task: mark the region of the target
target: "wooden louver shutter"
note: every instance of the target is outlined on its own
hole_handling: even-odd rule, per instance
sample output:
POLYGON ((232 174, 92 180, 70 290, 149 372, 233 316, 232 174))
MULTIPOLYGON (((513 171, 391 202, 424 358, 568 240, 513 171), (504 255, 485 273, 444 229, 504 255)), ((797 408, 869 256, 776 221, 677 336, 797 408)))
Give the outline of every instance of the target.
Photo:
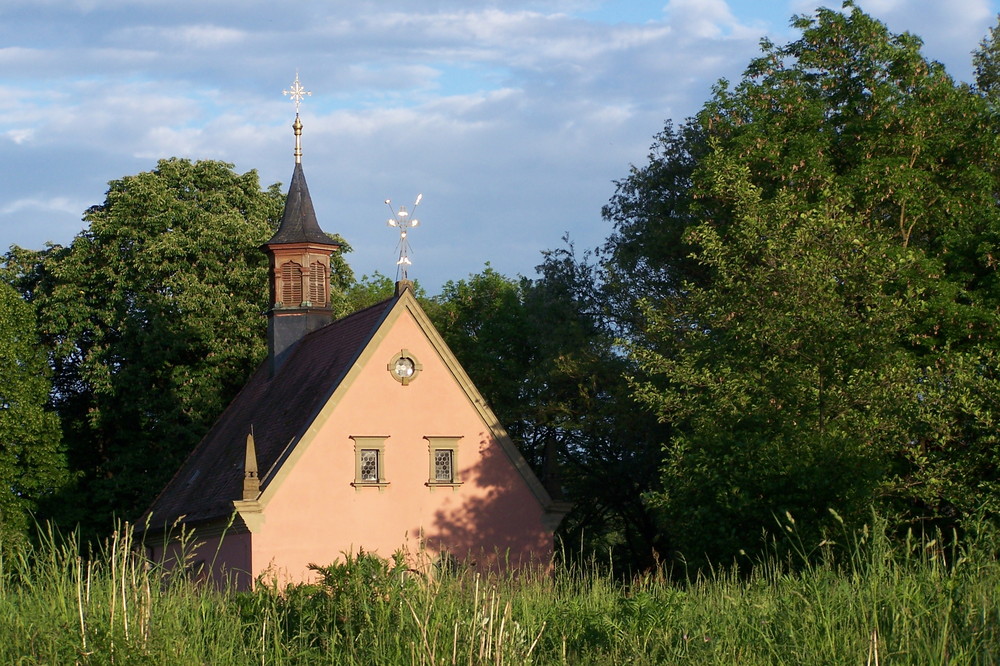
POLYGON ((322 263, 317 261, 310 264, 309 283, 309 300, 314 306, 325 307, 327 303, 327 289, 328 281, 326 268, 322 263))
POLYGON ((282 286, 281 291, 281 302, 286 306, 299 306, 302 302, 302 272, 301 267, 297 262, 289 261, 282 264, 281 271, 282 286))

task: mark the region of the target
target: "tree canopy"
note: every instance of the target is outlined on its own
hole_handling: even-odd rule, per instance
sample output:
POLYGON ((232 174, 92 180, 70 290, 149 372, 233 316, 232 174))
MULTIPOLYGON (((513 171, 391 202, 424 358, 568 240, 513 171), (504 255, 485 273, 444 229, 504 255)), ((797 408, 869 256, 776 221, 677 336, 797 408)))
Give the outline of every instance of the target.
POLYGON ((976 85, 979 91, 996 103, 1000 98, 1000 14, 996 25, 991 28, 988 35, 981 40, 980 47, 973 54, 973 63, 975 70, 976 85))
POLYGON ((50 384, 45 351, 38 344, 34 311, 31 305, 23 301, 18 293, 6 283, 0 282, 0 368, 4 368, 0 375, 0 540, 10 540, 24 534, 32 512, 37 510, 40 503, 51 499, 69 480, 57 415, 45 408, 49 401, 50 384))
POLYGON ((465 280, 448 283, 428 307, 431 318, 554 498, 571 502, 573 508, 561 527, 562 544, 569 553, 611 552, 619 566, 652 566, 655 551, 667 551, 645 493, 658 485, 659 432, 663 429, 650 414, 636 411, 624 375, 631 361, 614 350, 614 336, 606 326, 598 297, 596 267, 576 255, 572 245, 545 252, 535 280, 506 278, 489 267, 465 280))
MULTIPOLYGON (((55 405, 61 416, 72 468, 84 474, 65 506, 80 507, 80 512, 64 518, 108 530, 112 512, 125 519, 138 516, 266 354, 264 315, 267 308, 267 260, 259 248, 273 233, 282 212, 283 198, 276 184, 262 191, 255 171, 238 174, 221 161, 160 160, 156 169, 110 182, 105 202, 86 211, 87 228, 67 247, 52 247, 37 254, 16 248, 8 256, 8 270, 19 273, 16 283, 38 309, 41 338, 53 352, 55 405)), ((342 258, 337 257, 333 268, 335 287, 353 278, 342 258)))
POLYGON ((998 149, 994 109, 969 86, 955 83, 940 64, 923 58, 917 36, 896 35, 848 1, 841 12, 824 9, 793 21, 802 36, 783 47, 766 42, 735 87, 721 81, 701 111, 678 131, 669 125, 657 139, 648 165, 633 170, 604 211, 616 227, 604 250, 609 299, 626 317, 620 327, 643 372, 633 379, 637 398, 678 431, 666 445, 660 506, 684 553, 725 559, 750 546, 787 511, 809 517, 818 531, 828 509, 858 513, 875 503, 909 519, 954 522, 974 509, 998 480, 994 441, 997 313, 998 149), (641 280, 622 286, 630 273, 641 280))
MULTIPOLYGON (((919 37, 893 32, 851 3, 792 19, 799 36, 782 47, 765 40, 738 82, 721 81, 697 115, 656 135, 647 164, 632 168, 602 212, 614 227, 602 249, 578 256, 572 244, 545 252, 534 279, 505 277, 491 268, 445 285, 437 297, 420 296, 430 316, 551 493, 575 504, 562 530, 571 550, 611 550, 618 563, 641 568, 681 553, 689 564, 724 563, 782 536, 781 516, 796 518, 799 538, 813 538, 838 521, 865 521, 873 507, 905 527, 958 527, 974 513, 1000 517, 1000 277, 997 273, 1000 221, 1000 107, 997 103, 998 23, 973 55, 976 85, 959 83, 922 54, 919 37)), ((28 511, 52 501, 63 519, 106 531, 112 515, 137 516, 215 419, 265 353, 266 261, 258 247, 272 234, 284 202, 276 184, 262 191, 256 173, 236 174, 228 163, 168 159, 152 171, 112 181, 104 203, 86 211, 87 229, 69 245, 35 252, 12 247, 3 274, 21 295, 0 284, 0 358, 13 370, 0 379, 0 476, 3 525, 23 525, 28 511), (48 404, 58 414, 69 463, 64 463, 58 430, 48 404), (67 465, 79 482, 65 486, 67 465)), ((378 274, 358 280, 337 254, 332 277, 335 310, 341 315, 390 296, 393 282, 378 274)))

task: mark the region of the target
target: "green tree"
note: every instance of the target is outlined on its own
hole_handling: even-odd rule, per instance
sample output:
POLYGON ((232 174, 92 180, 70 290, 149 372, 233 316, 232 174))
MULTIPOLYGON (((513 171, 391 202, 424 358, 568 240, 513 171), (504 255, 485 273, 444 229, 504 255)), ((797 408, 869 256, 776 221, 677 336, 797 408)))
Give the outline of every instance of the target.
POLYGON ((634 413, 624 371, 630 362, 614 349, 614 338, 605 328, 597 297, 595 267, 576 257, 571 245, 545 253, 537 280, 507 278, 489 267, 465 280, 448 283, 429 309, 433 320, 532 467, 555 497, 572 502, 572 509, 560 531, 569 554, 614 551, 616 563, 623 567, 651 566, 657 552, 669 552, 644 494, 658 485, 659 426, 650 414, 634 413))
MULTIPOLYGON (((38 307, 42 338, 53 351, 55 404, 61 417, 72 468, 84 475, 66 503, 80 512, 62 517, 98 530, 111 528, 110 514, 131 518, 143 510, 266 354, 264 313, 268 306, 267 260, 259 248, 272 234, 282 213, 283 198, 276 184, 262 192, 256 172, 237 174, 224 162, 167 159, 153 170, 111 182, 105 202, 86 211, 87 228, 67 247, 52 247, 35 255, 16 248, 7 260, 20 267, 19 287, 38 307)), ((333 270, 334 292, 353 277, 341 257, 333 270)))
POLYGON ((61 442, 57 415, 47 409, 50 386, 46 355, 43 349, 39 346, 34 311, 9 284, 0 282, 0 412, 0 540, 8 541, 24 537, 30 522, 29 514, 58 492, 68 480, 65 455, 61 442))
MULTIPOLYGON (((339 314, 343 316, 371 306, 390 298, 395 294, 395 282, 390 278, 377 271, 371 275, 364 275, 359 279, 344 284, 342 294, 342 304, 339 314)), ((417 280, 413 282, 413 291, 416 297, 425 308, 433 307, 431 300, 417 280)))
POLYGON ((647 411, 637 410, 627 378, 638 371, 634 360, 624 355, 618 343, 609 304, 601 290, 600 274, 588 253, 580 259, 569 241, 564 247, 543 252, 544 262, 536 268, 539 277, 531 282, 524 299, 540 343, 542 362, 537 365, 535 401, 541 406, 536 417, 544 441, 551 442, 560 464, 560 481, 573 507, 562 526, 563 543, 568 551, 603 558, 610 554, 613 562, 626 576, 651 567, 675 549, 668 532, 662 529, 649 497, 660 488, 661 445, 671 429, 647 411))
MULTIPOLYGON (((481 273, 472 275, 467 280, 449 281, 443 286, 441 293, 428 304, 428 313, 446 341, 514 438, 522 440, 518 420, 513 418, 527 402, 527 386, 532 365, 537 355, 532 332, 524 311, 523 296, 524 282, 504 276, 487 265, 481 273)), ((530 460, 536 457, 529 452, 525 452, 530 460)))
POLYGON ((345 308, 345 314, 355 312, 385 300, 393 296, 395 289, 393 281, 389 278, 376 271, 372 276, 365 275, 348 286, 344 294, 345 308))
POLYGON ((644 302, 651 337, 670 341, 661 348, 637 347, 634 353, 649 379, 635 380, 636 396, 666 420, 683 425, 667 447, 664 490, 658 502, 682 552, 694 563, 705 553, 716 559, 756 546, 762 529, 777 527, 775 517, 790 513, 799 520, 800 536, 815 536, 830 519, 829 508, 846 517, 864 519, 892 461, 892 453, 908 445, 906 404, 914 400, 914 370, 910 353, 900 344, 911 321, 912 302, 894 289, 910 270, 910 255, 854 217, 844 199, 830 192, 820 207, 800 213, 787 193, 763 201, 760 189, 749 182, 747 167, 726 153, 706 158, 706 194, 731 204, 735 217, 722 229, 709 220, 692 226, 685 237, 695 248, 693 256, 710 275, 703 287, 690 282, 678 297, 644 302))
POLYGON ((1000 15, 998 15, 997 25, 991 28, 988 35, 981 41, 980 46, 973 54, 973 63, 975 70, 976 85, 979 91, 996 102, 1000 97, 1000 15))
POLYGON ((618 182, 615 194, 602 211, 604 218, 614 223, 614 229, 601 250, 601 301, 616 329, 625 337, 640 336, 645 325, 638 302, 646 298, 676 293, 686 281, 699 280, 704 270, 690 256, 692 249, 684 237, 686 228, 697 220, 694 212, 693 173, 707 149, 705 134, 696 122, 688 122, 678 129, 669 120, 663 131, 656 136, 646 164, 640 167, 633 166, 628 177, 618 182))
POLYGON ((613 292, 619 311, 641 313, 620 328, 640 362, 637 396, 678 431, 669 443, 660 500, 670 525, 701 553, 728 559, 788 509, 819 519, 827 508, 859 507, 880 500, 912 519, 956 520, 995 486, 997 473, 994 439, 997 319, 998 147, 994 114, 983 97, 922 56, 918 37, 894 34, 847 1, 842 12, 824 9, 793 21, 802 36, 781 48, 766 41, 735 88, 722 81, 700 113, 680 130, 663 132, 646 167, 633 170, 604 212, 616 225, 603 254, 611 285, 633 265, 653 267, 636 275, 656 278, 613 292))

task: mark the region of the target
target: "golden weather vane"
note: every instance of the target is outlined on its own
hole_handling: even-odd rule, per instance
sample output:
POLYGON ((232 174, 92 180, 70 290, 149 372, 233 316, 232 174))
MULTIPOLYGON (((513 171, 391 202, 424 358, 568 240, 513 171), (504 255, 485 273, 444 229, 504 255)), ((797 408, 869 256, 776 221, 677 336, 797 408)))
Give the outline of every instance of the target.
POLYGON ((301 101, 307 96, 311 96, 312 92, 304 89, 299 80, 298 71, 289 90, 284 90, 282 95, 289 96, 294 103, 296 111, 295 120, 292 127, 295 135, 295 148, 294 155, 296 164, 301 163, 302 152, 301 145, 302 124, 299 115, 299 109, 301 101))
POLYGON ((293 82, 289 90, 284 90, 282 95, 289 96, 295 105, 296 115, 298 115, 301 101, 303 100, 305 96, 311 96, 312 92, 304 89, 299 80, 298 72, 296 72, 295 80, 293 82))

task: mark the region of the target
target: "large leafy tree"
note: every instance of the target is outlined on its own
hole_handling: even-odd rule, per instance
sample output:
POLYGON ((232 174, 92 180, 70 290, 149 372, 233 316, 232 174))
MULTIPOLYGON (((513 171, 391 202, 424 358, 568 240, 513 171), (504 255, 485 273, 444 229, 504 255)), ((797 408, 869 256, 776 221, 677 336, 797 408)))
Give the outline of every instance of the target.
POLYGON ((645 323, 637 303, 646 298, 678 293, 685 281, 699 280, 704 271, 691 257, 691 247, 684 238, 685 230, 697 220, 694 213, 693 174, 707 148, 705 134, 696 122, 689 122, 678 128, 668 121, 663 131, 658 134, 648 156, 648 163, 640 167, 632 166, 630 175, 617 183, 616 193, 602 211, 604 218, 614 223, 614 229, 601 250, 602 301, 615 328, 624 336, 631 338, 642 335, 645 323))
POLYGON ((1000 14, 996 25, 990 29, 989 34, 981 41, 980 46, 973 54, 973 63, 975 70, 976 85, 979 91, 996 102, 1000 99, 1000 14))
MULTIPOLYGON (((61 516, 101 530, 109 529, 111 513, 127 519, 138 514, 159 490, 266 353, 267 261, 259 246, 274 232, 284 200, 276 184, 262 192, 256 172, 240 174, 221 161, 161 160, 154 170, 112 181, 103 204, 89 208, 84 218, 89 226, 67 247, 53 247, 36 254, 14 248, 7 262, 19 268, 22 293, 38 307, 41 336, 51 349, 54 367, 54 401, 61 417, 72 468, 84 475, 64 506, 79 508, 79 513, 61 516)), ((335 284, 352 278, 342 259, 333 272, 335 284)))
POLYGON ((39 504, 51 499, 68 481, 65 454, 61 442, 58 417, 46 408, 49 399, 50 381, 45 352, 39 345, 33 308, 8 284, 0 282, 0 414, 0 540, 8 541, 23 537, 29 524, 31 512, 37 511, 39 504))
POLYGON ((533 468, 556 498, 570 501, 573 509, 561 527, 566 553, 614 550, 616 564, 626 567, 652 565, 657 553, 668 552, 644 494, 658 484, 659 441, 655 434, 660 427, 651 415, 635 412, 624 376, 630 362, 614 350, 614 338, 603 324, 594 267, 576 257, 571 244, 562 249, 546 252, 537 279, 510 279, 487 267, 483 272, 444 286, 442 294, 427 306, 434 321, 533 468))
POLYGON ((643 302, 651 338, 670 341, 657 347, 636 346, 635 354, 649 379, 635 381, 637 396, 659 414, 682 425, 667 447, 664 490, 658 502, 681 550, 694 562, 703 554, 719 557, 758 545, 761 528, 777 526, 773 517, 789 512, 799 519, 800 528, 814 532, 830 519, 829 507, 847 517, 864 516, 892 461, 892 452, 907 444, 907 403, 914 400, 912 356, 899 344, 910 323, 912 303, 893 289, 909 271, 911 256, 857 220, 843 199, 830 193, 821 206, 807 212, 795 211, 794 198, 784 194, 768 201, 749 180, 746 166, 722 154, 705 160, 712 181, 706 192, 733 205, 734 216, 723 230, 708 220, 690 228, 686 236, 710 278, 703 284, 688 283, 681 297, 643 302))
POLYGON ((918 37, 894 34, 847 1, 842 12, 827 10, 793 20, 802 37, 780 48, 767 42, 735 88, 722 81, 697 117, 659 137, 648 166, 633 170, 605 211, 617 226, 604 252, 611 285, 634 264, 651 280, 612 291, 620 312, 640 312, 622 327, 645 372, 635 380, 638 398, 679 429, 669 444, 660 504, 691 555, 731 556, 788 510, 820 519, 826 508, 853 508, 881 499, 911 518, 953 520, 992 498, 998 470, 995 450, 997 297, 998 149, 994 111, 983 97, 922 56, 918 37))

